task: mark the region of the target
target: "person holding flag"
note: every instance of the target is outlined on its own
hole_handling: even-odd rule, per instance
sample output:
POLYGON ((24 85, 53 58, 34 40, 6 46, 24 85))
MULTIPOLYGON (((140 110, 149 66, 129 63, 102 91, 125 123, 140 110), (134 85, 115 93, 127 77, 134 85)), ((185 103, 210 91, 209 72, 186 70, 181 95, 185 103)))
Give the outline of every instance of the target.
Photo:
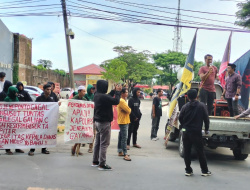
POLYGON ((201 67, 198 73, 199 77, 200 75, 201 83, 199 93, 200 101, 207 105, 208 114, 211 115, 212 113, 214 99, 216 98, 216 91, 214 83, 215 79, 218 79, 218 72, 217 67, 212 65, 213 56, 209 54, 208 54, 204 56, 206 65, 201 67))

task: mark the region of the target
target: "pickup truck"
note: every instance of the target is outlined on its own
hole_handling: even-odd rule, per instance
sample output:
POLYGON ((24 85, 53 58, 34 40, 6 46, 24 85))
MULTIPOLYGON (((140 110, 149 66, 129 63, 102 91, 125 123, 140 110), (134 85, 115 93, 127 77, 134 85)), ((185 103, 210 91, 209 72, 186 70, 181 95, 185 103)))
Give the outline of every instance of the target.
MULTIPOLYGON (((216 149, 218 147, 225 147, 231 149, 236 160, 245 160, 250 152, 250 118, 244 118, 236 120, 232 117, 228 117, 229 115, 227 104, 226 100, 220 100, 216 99, 214 102, 214 110, 212 114, 214 116, 209 116, 210 120, 209 134, 207 135, 203 134, 203 141, 204 145, 212 149, 216 149)), ((168 121, 166 125, 166 129, 170 130, 169 141, 174 141, 179 137, 179 153, 182 158, 184 155, 184 150, 182 138, 182 132, 179 128, 179 123, 178 119, 179 111, 184 104, 188 101, 186 95, 179 97, 178 102, 175 109, 176 109, 168 121)), ((222 88, 219 84, 215 84, 216 90, 216 98, 220 98, 222 93, 222 88)), ((194 88, 198 90, 199 83, 192 83, 190 88, 194 88)), ((171 96, 168 98, 171 99, 171 96)), ((166 146, 167 149, 167 143, 166 146)))

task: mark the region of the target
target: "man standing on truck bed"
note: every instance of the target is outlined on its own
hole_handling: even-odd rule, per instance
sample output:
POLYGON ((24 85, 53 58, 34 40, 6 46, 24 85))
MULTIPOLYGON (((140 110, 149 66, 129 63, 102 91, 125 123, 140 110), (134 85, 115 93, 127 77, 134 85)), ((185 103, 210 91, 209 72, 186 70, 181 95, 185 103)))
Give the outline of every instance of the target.
POLYGON ((208 114, 211 115, 212 113, 214 99, 216 98, 216 92, 214 83, 215 79, 218 79, 218 71, 216 66, 211 65, 213 58, 213 56, 209 54, 208 54, 204 56, 206 65, 201 67, 198 74, 200 76, 201 80, 200 92, 199 95, 200 101, 207 105, 208 114))
POLYGON ((236 73, 235 72, 236 65, 234 64, 230 64, 229 62, 227 69, 229 75, 228 76, 226 79, 226 84, 223 92, 221 96, 222 100, 225 96, 226 101, 227 100, 229 112, 230 112, 230 117, 233 117, 239 114, 238 109, 238 101, 242 84, 242 79, 240 75, 236 73))
POLYGON ((187 92, 188 99, 191 101, 189 102, 183 106, 180 112, 179 119, 181 125, 180 128, 182 129, 183 135, 184 155, 184 159, 186 167, 185 169, 186 171, 185 175, 190 177, 193 173, 193 171, 191 167, 191 150, 193 144, 198 154, 201 169, 202 173, 201 175, 204 176, 210 176, 211 172, 208 170, 206 158, 203 148, 202 131, 203 121, 205 124, 205 134, 208 134, 209 124, 209 118, 206 107, 205 107, 204 103, 197 101, 197 91, 193 89, 192 89, 187 92))

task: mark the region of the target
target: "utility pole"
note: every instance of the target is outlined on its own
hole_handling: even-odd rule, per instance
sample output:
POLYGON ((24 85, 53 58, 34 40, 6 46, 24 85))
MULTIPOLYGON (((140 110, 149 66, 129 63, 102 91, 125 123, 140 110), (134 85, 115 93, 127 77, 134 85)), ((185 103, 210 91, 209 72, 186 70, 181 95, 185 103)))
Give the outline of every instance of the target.
POLYGON ((182 43, 181 34, 180 19, 181 19, 180 16, 180 0, 178 0, 178 7, 176 19, 176 25, 174 33, 173 44, 173 51, 180 52, 182 51, 182 43))
POLYGON ((70 86, 73 90, 75 88, 74 85, 74 80, 73 67, 72 60, 71 49, 69 35, 67 33, 69 28, 68 27, 67 13, 66 9, 66 5, 65 0, 61 0, 62 8, 64 23, 65 34, 67 50, 68 63, 69 69, 70 82, 70 86))

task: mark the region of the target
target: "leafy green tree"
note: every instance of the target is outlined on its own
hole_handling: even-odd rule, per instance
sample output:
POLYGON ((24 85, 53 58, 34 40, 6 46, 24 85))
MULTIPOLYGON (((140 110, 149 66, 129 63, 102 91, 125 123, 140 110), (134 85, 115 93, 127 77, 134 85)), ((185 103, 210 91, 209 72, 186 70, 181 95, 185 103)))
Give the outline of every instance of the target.
POLYGON ((38 61, 38 65, 42 65, 45 69, 49 69, 52 68, 52 64, 54 64, 49 60, 39 59, 38 61))
POLYGON ((239 20, 234 23, 237 25, 242 26, 246 28, 250 28, 250 1, 248 1, 244 3, 238 3, 237 5, 239 9, 240 10, 236 12, 236 16, 239 20))
POLYGON ((66 71, 65 71, 61 69, 59 70, 60 69, 56 69, 53 71, 59 74, 59 75, 66 76, 66 71))
POLYGON ((104 78, 108 80, 111 80, 117 83, 121 81, 121 79, 123 79, 126 74, 127 63, 120 60, 116 58, 116 59, 109 60, 105 61, 105 62, 102 66, 106 71, 107 72, 102 72, 104 78))
MULTIPOLYGON (((138 52, 135 50, 130 46, 117 46, 113 48, 114 51, 118 53, 118 57, 114 59, 117 59, 127 64, 125 76, 121 77, 121 79, 128 84, 129 90, 130 91, 132 87, 142 80, 151 79, 157 74, 161 73, 161 71, 157 69, 155 65, 152 61, 151 55, 149 51, 146 51, 138 52)), ((111 63, 106 61, 101 66, 104 68, 111 63)))
POLYGON ((39 70, 46 70, 46 68, 43 68, 45 67, 41 64, 39 64, 36 66, 33 67, 39 70))
POLYGON ((157 67, 162 70, 162 74, 161 74, 157 77, 158 83, 160 80, 160 85, 169 83, 170 85, 170 90, 176 84, 178 80, 177 77, 177 73, 179 68, 184 66, 186 59, 187 55, 185 53, 170 51, 163 53, 158 53, 152 56, 157 67))

